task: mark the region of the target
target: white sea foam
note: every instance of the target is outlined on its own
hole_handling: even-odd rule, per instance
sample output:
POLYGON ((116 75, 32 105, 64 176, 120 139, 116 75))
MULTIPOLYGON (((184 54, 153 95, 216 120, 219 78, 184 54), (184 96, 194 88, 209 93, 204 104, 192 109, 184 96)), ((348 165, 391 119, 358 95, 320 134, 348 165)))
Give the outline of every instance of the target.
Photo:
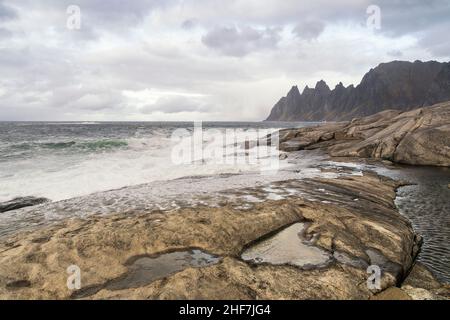
MULTIPOLYGON (((69 145, 63 150, 41 150, 31 157, 25 157, 3 162, 0 168, 0 180, 2 186, 0 190, 0 202, 21 196, 32 196, 45 197, 55 201, 91 194, 91 193, 156 181, 170 180, 182 177, 197 175, 208 175, 224 173, 239 173, 258 170, 263 162, 269 162, 274 159, 264 158, 258 159, 258 163, 250 163, 246 160, 251 156, 257 158, 258 148, 243 149, 238 146, 234 148, 227 146, 222 146, 223 156, 232 153, 236 161, 230 164, 218 163, 217 155, 206 155, 203 159, 194 159, 193 163, 179 164, 174 164, 171 158, 174 142, 170 137, 170 130, 154 130, 149 134, 144 130, 133 137, 124 140, 128 146, 105 149, 100 148, 91 152, 71 151, 82 143, 77 141, 73 146, 69 145)), ((206 144, 214 140, 213 132, 206 131, 203 138, 206 144)), ((248 134, 239 131, 235 138, 238 143, 244 141, 248 134)), ((190 139, 178 142, 180 145, 190 143, 190 139)))
MULTIPOLYGON (((91 193, 87 195, 6 212, 0 215, 0 237, 15 232, 20 229, 38 226, 57 220, 72 217, 86 217, 92 215, 105 215, 115 213, 138 213, 151 212, 155 210, 171 211, 183 207, 194 207, 202 205, 212 207, 216 207, 226 203, 243 210, 249 209, 260 201, 273 200, 281 200, 292 196, 303 195, 302 190, 294 186, 280 186, 277 182, 286 181, 292 181, 317 177, 328 178, 334 178, 341 175, 351 175, 352 171, 346 171, 339 174, 332 172, 322 171, 318 168, 313 168, 322 161, 324 156, 320 154, 314 155, 309 153, 307 157, 302 157, 301 152, 292 153, 292 160, 279 170, 276 175, 265 175, 257 171, 248 171, 237 174, 218 174, 214 172, 210 175, 198 176, 199 168, 191 168, 191 172, 195 172, 197 176, 168 180, 165 174, 165 179, 121 188, 113 190, 91 193)), ((217 168, 205 165, 205 171, 215 171, 217 168)), ((178 173, 184 176, 188 171, 180 169, 174 176, 178 173)), ((82 183, 74 185, 84 191, 82 183)), ((110 162, 117 162, 118 157, 113 157, 110 162)), ((106 171, 96 173, 97 178, 106 171)), ((109 177, 105 177, 102 181, 110 181, 109 177)), ((45 185, 55 187, 47 181, 45 185)), ((105 187, 99 182, 98 187, 105 187)), ((71 191, 76 190, 71 184, 71 191)), ((65 171, 69 176, 74 174, 65 171)))

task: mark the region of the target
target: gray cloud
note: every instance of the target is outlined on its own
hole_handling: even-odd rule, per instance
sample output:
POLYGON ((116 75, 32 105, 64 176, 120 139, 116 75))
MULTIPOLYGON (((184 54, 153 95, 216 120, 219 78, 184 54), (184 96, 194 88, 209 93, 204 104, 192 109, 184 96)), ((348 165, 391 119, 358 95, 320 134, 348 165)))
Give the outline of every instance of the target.
MULTIPOLYGON (((5 0, 5 2, 9 1, 19 12, 31 12, 42 14, 42 21, 27 21, 35 24, 35 29, 48 25, 57 30, 63 35, 66 34, 74 40, 78 41, 83 40, 94 40, 98 39, 99 33, 111 33, 125 36, 134 28, 138 27, 148 15, 155 10, 162 9, 177 1, 178 0, 142 0, 136 1, 110 0, 106 1, 102 0, 44 0, 40 1, 28 0, 16 0, 18 1, 5 0), (76 5, 80 8, 82 29, 69 33, 66 27, 67 8, 72 5, 76 5)), ((0 3, 0 21, 2 16, 2 7, 0 3)), ((8 16, 16 13, 13 10, 8 16)), ((5 5, 6 9, 11 8, 5 5)))
POLYGON ((157 111, 159 112, 166 113, 196 112, 205 112, 209 110, 209 106, 202 100, 183 96, 169 96, 167 97, 163 97, 159 99, 153 104, 145 106, 139 110, 143 113, 150 114, 157 111))
POLYGON ((398 50, 391 50, 387 52, 388 55, 393 57, 395 58, 399 58, 403 56, 403 55, 402 51, 398 50))
POLYGON ((382 27, 381 31, 392 36, 396 36, 405 34, 409 34, 417 32, 425 33, 438 25, 449 25, 450 5, 450 1, 434 0, 427 1, 417 0, 397 1, 381 0, 376 3, 381 8, 382 27))
POLYGON ((186 30, 190 30, 197 26, 198 25, 198 21, 195 20, 197 19, 187 19, 182 22, 181 27, 186 30))
POLYGON ((17 16, 17 14, 15 10, 1 1, 0 2, 0 22, 16 18, 17 16))
MULTIPOLYGON (((77 2, 85 18, 84 21, 90 28, 101 28, 107 31, 119 32, 123 28, 134 27, 140 24, 146 16, 156 8, 164 7, 172 2, 171 0, 164 1, 158 0, 144 0, 134 1, 112 0, 105 1, 103 0, 82 0, 77 2)), ((73 1, 67 1, 67 5, 71 4, 73 1)))
POLYGON ((320 34, 324 31, 325 27, 325 23, 319 20, 312 20, 310 21, 303 21, 298 24, 297 25, 293 30, 293 33, 298 37, 302 39, 308 40, 312 40, 315 39, 320 36, 320 34))
POLYGON ((396 1, 380 0, 378 4, 381 10, 381 33, 393 38, 405 35, 409 35, 413 36, 419 40, 420 45, 427 48, 434 54, 440 57, 448 57, 450 52, 450 41, 448 35, 448 30, 450 30, 450 1, 435 0, 425 1, 418 0, 396 1))
POLYGON ((4 38, 9 38, 14 34, 11 31, 5 28, 1 28, 0 26, 0 40, 4 38))
POLYGON ((373 1, 361 0, 325 1, 266 0, 257 2, 245 0, 224 1, 164 0, 120 1, 88 0, 0 0, 0 120, 86 120, 93 118, 100 120, 154 120, 155 114, 160 115, 162 120, 185 120, 185 116, 202 114, 205 120, 258 120, 265 117, 273 104, 293 83, 314 85, 318 79, 326 79, 330 86, 342 80, 346 85, 359 81, 363 73, 380 62, 400 57, 406 60, 450 60, 450 44, 448 38, 450 10, 448 1, 378 1, 381 11, 381 30, 374 33, 365 29, 366 8, 373 1), (139 109, 124 95, 124 91, 138 92, 146 89, 169 93, 139 109), (82 12, 82 30, 71 31, 66 28, 66 9, 69 4, 79 4, 82 12), (208 98, 194 97, 197 93, 208 98), (177 97, 177 92, 188 93, 177 97), (301 39, 316 41, 298 41, 297 37, 301 39))
POLYGON ((266 28, 261 30, 247 26, 241 27, 231 26, 233 27, 216 27, 208 32, 207 34, 202 37, 202 42, 209 47, 215 49, 224 54, 227 55, 239 57, 243 56, 253 51, 264 49, 273 49, 281 39, 279 34, 280 30, 279 28, 266 28))

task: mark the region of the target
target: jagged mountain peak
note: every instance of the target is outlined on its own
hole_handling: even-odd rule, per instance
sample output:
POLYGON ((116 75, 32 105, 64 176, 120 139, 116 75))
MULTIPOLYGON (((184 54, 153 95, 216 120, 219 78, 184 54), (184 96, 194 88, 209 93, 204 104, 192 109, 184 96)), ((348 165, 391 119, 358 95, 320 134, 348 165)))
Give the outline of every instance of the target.
POLYGON ((330 88, 329 87, 324 80, 321 80, 316 83, 315 89, 321 91, 330 91, 330 88))
POLYGON ((300 95, 300 93, 298 87, 296 85, 292 86, 292 87, 288 93, 288 97, 290 95, 300 95))
POLYGON ((304 97, 307 96, 311 96, 315 94, 315 88, 311 88, 307 85, 306 85, 302 93, 303 98, 304 97))
POLYGON ((362 117, 388 109, 408 110, 419 107, 450 100, 450 62, 444 63, 433 61, 422 62, 417 60, 413 62, 395 60, 390 62, 381 63, 376 67, 369 70, 362 79, 358 86, 350 85, 346 88, 341 82, 331 91, 324 80, 317 81, 315 88, 310 88, 306 85, 301 95, 295 85, 284 100, 280 100, 274 107, 267 120, 296 121, 349 120, 355 117, 362 117))

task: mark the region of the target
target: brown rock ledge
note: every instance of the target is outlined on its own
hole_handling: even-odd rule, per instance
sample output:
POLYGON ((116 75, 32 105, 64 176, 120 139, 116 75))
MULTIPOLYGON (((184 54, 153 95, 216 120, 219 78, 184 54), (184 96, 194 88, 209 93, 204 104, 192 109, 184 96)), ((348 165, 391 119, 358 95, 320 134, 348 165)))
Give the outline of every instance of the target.
POLYGON ((400 288, 394 287, 389 288, 379 293, 371 298, 375 300, 446 300, 450 298, 450 286, 447 284, 442 284, 437 281, 433 275, 424 265, 419 262, 416 262, 407 278, 403 282, 400 288))
POLYGON ((33 231, 23 232, 0 241, 0 299, 68 299, 72 298, 107 299, 124 298, 133 299, 368 299, 376 293, 368 290, 366 267, 371 264, 379 264, 383 271, 381 290, 400 285, 412 267, 420 245, 420 237, 415 235, 409 222, 397 212, 393 203, 397 182, 366 171, 363 176, 350 176, 337 179, 312 179, 304 181, 294 180, 279 182, 279 186, 300 191, 302 196, 291 196, 281 200, 256 203, 250 210, 238 210, 228 205, 217 208, 205 207, 181 209, 171 213, 156 212, 143 214, 92 217, 86 220, 72 219, 33 231), (332 263, 322 268, 303 269, 287 265, 276 266, 267 264, 251 265, 240 259, 240 253, 258 239, 297 222, 309 222, 305 235, 314 245, 326 250, 334 257, 332 263), (186 250, 196 248, 222 258, 219 263, 199 268, 188 267, 183 270, 139 287, 114 290, 107 284, 127 276, 130 261, 143 256, 157 256, 163 253, 186 250), (67 267, 74 264, 81 268, 81 290, 74 292, 67 288, 67 267))
POLYGON ((280 150, 287 151, 293 151, 307 149, 325 149, 332 157, 356 157, 381 159, 404 164, 417 165, 450 166, 450 102, 446 102, 405 112, 393 110, 384 111, 371 116, 353 119, 352 121, 327 124, 312 127, 296 129, 286 129, 280 131, 280 150))

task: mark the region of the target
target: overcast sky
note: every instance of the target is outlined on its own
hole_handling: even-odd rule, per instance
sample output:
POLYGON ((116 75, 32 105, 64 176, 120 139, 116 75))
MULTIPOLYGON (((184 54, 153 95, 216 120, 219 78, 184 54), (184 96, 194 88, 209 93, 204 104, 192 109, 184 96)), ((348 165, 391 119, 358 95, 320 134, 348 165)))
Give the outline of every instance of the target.
POLYGON ((396 0, 365 1, 361 0, 324 1, 264 0, 70 0, 0 0, 0 120, 186 120, 262 120, 268 115, 271 108, 293 85, 314 87, 317 80, 324 79, 332 88, 341 80, 345 85, 358 84, 365 72, 382 62, 394 60, 450 60, 450 1, 396 0), (81 10, 81 29, 67 28, 67 20, 74 17, 66 8, 76 4, 81 10), (367 19, 374 16, 366 10, 373 3, 381 9, 380 29, 368 28, 367 19))

